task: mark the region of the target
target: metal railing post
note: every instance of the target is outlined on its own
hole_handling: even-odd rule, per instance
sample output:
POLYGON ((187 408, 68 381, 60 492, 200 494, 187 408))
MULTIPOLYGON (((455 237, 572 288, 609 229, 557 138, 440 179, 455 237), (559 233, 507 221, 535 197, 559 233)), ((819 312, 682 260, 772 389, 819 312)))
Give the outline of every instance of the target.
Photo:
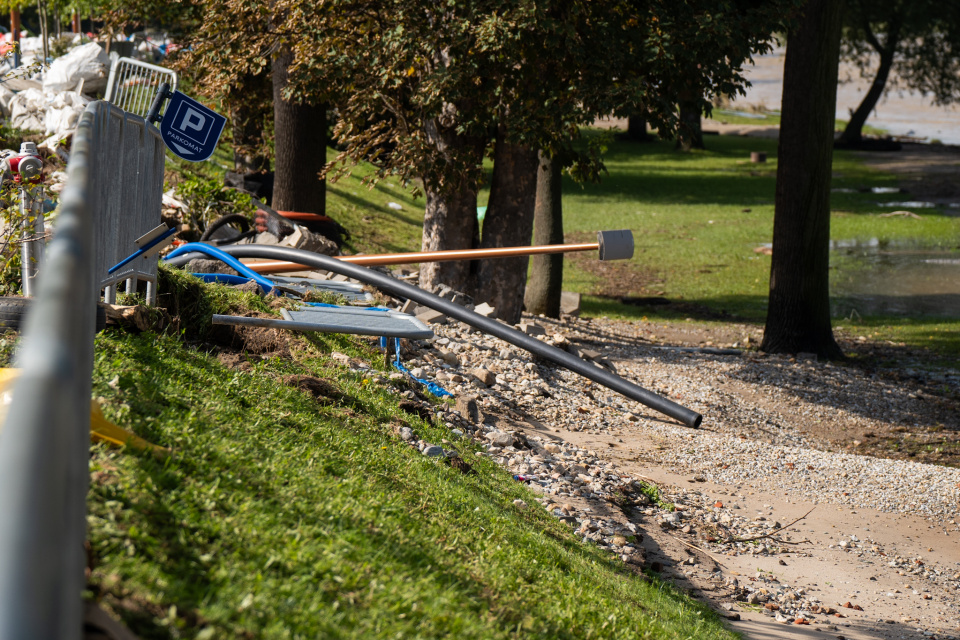
POLYGON ((55 237, 47 248, 46 260, 39 277, 37 294, 26 319, 17 365, 21 370, 0 436, 0 638, 35 639, 80 639, 82 632, 84 573, 85 505, 89 476, 88 470, 91 381, 97 292, 93 270, 94 260, 93 215, 97 199, 91 188, 90 161, 97 151, 95 105, 84 112, 74 139, 55 237))

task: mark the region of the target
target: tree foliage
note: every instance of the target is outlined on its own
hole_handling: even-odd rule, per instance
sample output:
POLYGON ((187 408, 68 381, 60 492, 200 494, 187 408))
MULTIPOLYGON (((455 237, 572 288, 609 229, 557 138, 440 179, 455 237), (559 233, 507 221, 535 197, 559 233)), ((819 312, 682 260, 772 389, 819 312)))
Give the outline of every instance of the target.
POLYGON ((243 74, 264 72, 281 45, 291 48, 294 58, 289 70, 289 95, 298 101, 334 103, 339 118, 336 129, 344 161, 373 160, 383 175, 392 174, 433 184, 479 178, 479 158, 443 156, 425 124, 433 121, 465 138, 488 141, 498 125, 510 132, 511 142, 535 148, 576 151, 573 172, 582 179, 596 178, 601 168, 598 151, 573 145, 581 128, 600 114, 625 111, 642 104, 652 125, 670 132, 677 127, 676 96, 684 85, 696 84, 695 100, 705 102, 712 94, 736 94, 744 84, 742 65, 754 53, 766 50, 769 36, 796 2, 718 1, 688 0, 684 2, 608 0, 522 3, 493 0, 439 4, 422 0, 333 0, 319 3, 302 0, 253 1, 217 0, 204 2, 203 32, 197 35, 187 64, 202 75, 209 92, 227 92, 243 74))

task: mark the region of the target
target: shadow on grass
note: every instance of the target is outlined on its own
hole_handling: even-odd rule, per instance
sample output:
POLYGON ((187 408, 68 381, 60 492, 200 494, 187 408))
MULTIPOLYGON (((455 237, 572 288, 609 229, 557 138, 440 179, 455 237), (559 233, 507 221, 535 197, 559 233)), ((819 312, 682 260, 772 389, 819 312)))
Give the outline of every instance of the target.
POLYGON ((636 297, 615 298, 611 297, 585 296, 582 301, 582 313, 587 316, 606 316, 619 317, 629 320, 640 320, 644 319, 672 321, 680 321, 689 319, 707 321, 723 321, 753 324, 764 324, 766 315, 767 297, 760 295, 731 295, 713 298, 693 300, 678 300, 654 296, 642 298, 636 297))
MULTIPOLYGON (((99 342, 97 391, 113 398, 112 411, 122 397, 138 430, 178 449, 174 457, 161 464, 148 455, 98 456, 97 464, 116 471, 93 484, 91 540, 103 563, 99 580, 120 573, 126 579, 121 588, 95 584, 117 612, 144 638, 174 638, 187 627, 213 627, 237 637, 266 637, 277 624, 308 637, 388 629, 439 638, 460 624, 478 627, 487 623, 501 635, 530 622, 542 637, 576 639, 609 614, 600 605, 615 593, 641 608, 646 591, 624 583, 587 602, 581 613, 592 619, 571 623, 550 615, 553 588, 569 594, 583 588, 585 566, 626 576, 633 573, 592 546, 582 544, 565 526, 540 510, 514 508, 513 498, 530 496, 489 460, 476 460, 479 476, 467 476, 422 456, 391 435, 387 425, 397 407, 368 398, 350 408, 322 409, 302 392, 268 385, 273 369, 243 373, 225 368, 205 354, 178 347, 166 337, 144 336, 104 336, 99 342), (239 604, 256 595, 256 605, 239 604), (117 383, 106 383, 119 370, 117 383)), ((420 421, 416 430, 434 441, 447 431, 420 421)), ((673 606, 685 607, 679 595, 673 606)))
MULTIPOLYGON (((415 226, 422 226, 422 219, 415 217, 409 216, 385 206, 381 208, 372 206, 370 202, 352 194, 343 189, 338 189, 328 184, 327 191, 365 211, 372 215, 384 215, 394 218, 403 223, 415 226)), ((385 192, 377 190, 382 194, 387 195, 392 195, 385 192)))

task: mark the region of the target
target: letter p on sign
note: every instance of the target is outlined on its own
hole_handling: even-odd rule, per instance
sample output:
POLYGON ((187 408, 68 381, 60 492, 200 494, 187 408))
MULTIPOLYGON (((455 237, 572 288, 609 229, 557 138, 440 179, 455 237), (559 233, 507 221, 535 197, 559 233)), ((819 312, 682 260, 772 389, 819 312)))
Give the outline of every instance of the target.
POLYGON ((178 127, 183 133, 188 133, 192 130, 202 134, 203 130, 203 126, 206 120, 206 117, 192 107, 187 107, 183 116, 180 121, 178 127))

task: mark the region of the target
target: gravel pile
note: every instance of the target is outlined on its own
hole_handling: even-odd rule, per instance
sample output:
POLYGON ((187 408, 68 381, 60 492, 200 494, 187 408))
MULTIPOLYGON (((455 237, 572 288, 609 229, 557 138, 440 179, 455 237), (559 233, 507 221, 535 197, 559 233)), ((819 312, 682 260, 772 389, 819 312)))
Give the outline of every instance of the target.
MULTIPOLYGON (((530 417, 551 429, 611 435, 643 433, 660 444, 640 453, 646 461, 690 475, 691 479, 738 487, 746 483, 790 497, 868 507, 882 511, 923 516, 934 523, 955 528, 960 494, 960 469, 830 451, 795 426, 798 420, 814 425, 822 421, 842 422, 858 432, 879 427, 875 415, 906 425, 931 398, 920 389, 893 393, 892 383, 867 376, 857 369, 809 360, 763 357, 749 352, 721 356, 701 350, 671 350, 643 341, 643 328, 637 324, 569 319, 562 323, 537 319, 543 330, 529 319, 522 328, 542 341, 564 349, 705 415, 703 429, 695 431, 663 421, 659 415, 601 386, 460 323, 433 325, 437 338, 404 344, 400 355, 413 376, 437 382, 458 397, 457 406, 438 409, 452 436, 441 443, 424 442, 409 428, 399 435, 426 455, 460 460, 456 441, 467 437, 484 445, 479 455, 488 456, 542 495, 541 506, 572 527, 579 536, 620 557, 626 563, 665 571, 660 562, 646 562, 642 530, 655 526, 711 557, 802 553, 772 512, 749 515, 740 508, 735 491, 718 498, 693 489, 667 495, 641 478, 632 477, 595 452, 515 430, 498 429, 484 414, 515 418, 530 417), (792 408, 789 416, 777 411, 764 398, 779 398, 792 408), (758 401, 743 402, 744 395, 753 395, 758 401)), ((763 572, 749 579, 723 575, 716 564, 701 566, 693 556, 672 568, 678 576, 695 574, 729 590, 731 599, 763 607, 768 616, 784 624, 832 624, 848 603, 825 603, 799 585, 792 587, 763 572)), ((877 544, 851 535, 836 541, 835 548, 875 558, 909 579, 920 595, 937 586, 957 594, 960 587, 959 569, 916 558, 887 557, 877 544)), ((934 382, 948 384, 959 379, 956 371, 946 371, 934 382)))
MULTIPOLYGON (((619 435, 626 429, 644 432, 662 441, 663 446, 642 453, 650 460, 710 481, 731 485, 760 480, 768 489, 817 502, 828 494, 832 502, 861 505, 892 513, 910 513, 946 522, 956 516, 960 502, 960 469, 823 450, 822 445, 791 425, 798 420, 814 425, 825 419, 845 424, 855 433, 878 429, 882 422, 870 416, 882 415, 888 423, 916 415, 918 403, 930 403, 921 393, 890 393, 894 383, 873 379, 853 368, 812 361, 790 363, 789 359, 754 355, 726 356, 665 350, 638 343, 615 342, 629 324, 579 321, 565 325, 555 324, 539 340, 593 357, 596 366, 606 366, 629 380, 704 414, 703 429, 695 431, 662 421, 654 412, 578 375, 545 362, 502 341, 458 324, 432 327, 439 336, 421 348, 409 344, 405 362, 413 375, 435 380, 457 396, 477 396, 480 410, 520 411, 553 428, 619 435), (763 398, 775 398, 789 393, 794 415, 786 417, 764 407, 763 398), (748 403, 723 388, 732 382, 746 386, 759 402, 748 403), (600 323, 606 336, 613 336, 615 346, 591 351, 600 323)), ((955 372, 940 375, 949 381, 955 372)))

